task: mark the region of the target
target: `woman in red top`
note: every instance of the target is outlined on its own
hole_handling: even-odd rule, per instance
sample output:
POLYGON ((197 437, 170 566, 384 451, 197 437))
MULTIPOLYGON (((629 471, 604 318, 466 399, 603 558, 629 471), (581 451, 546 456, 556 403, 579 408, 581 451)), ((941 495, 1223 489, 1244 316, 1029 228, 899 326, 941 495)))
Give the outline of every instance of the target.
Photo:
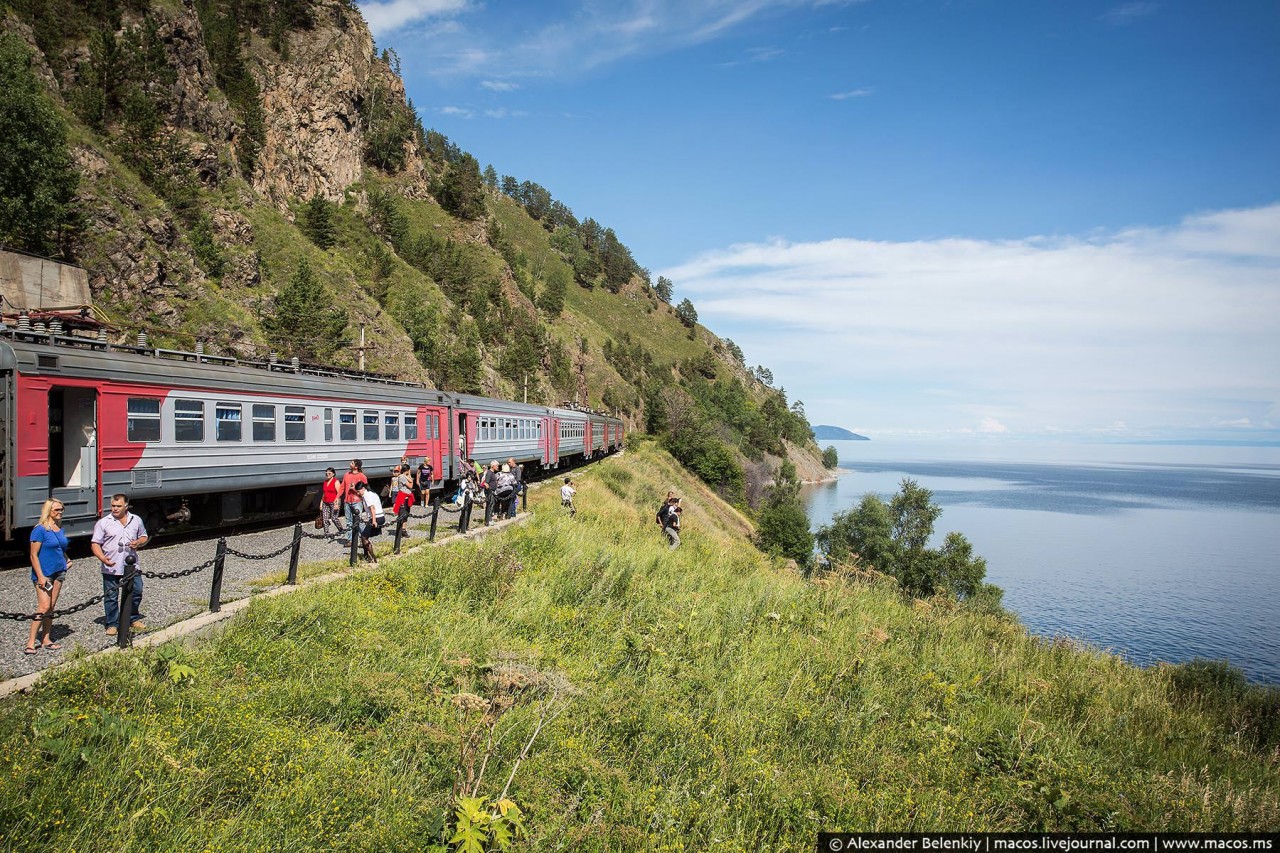
POLYGON ((322 486, 321 514, 325 536, 329 535, 329 527, 332 522, 335 530, 335 535, 340 535, 344 532, 340 518, 340 499, 341 481, 337 479, 335 469, 330 467, 325 470, 325 480, 322 486))

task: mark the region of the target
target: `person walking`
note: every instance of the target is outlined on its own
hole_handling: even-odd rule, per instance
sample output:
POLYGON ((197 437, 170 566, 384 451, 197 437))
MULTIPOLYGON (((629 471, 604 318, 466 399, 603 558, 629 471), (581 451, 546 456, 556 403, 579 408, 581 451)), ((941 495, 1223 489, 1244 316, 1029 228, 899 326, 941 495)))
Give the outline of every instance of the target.
POLYGON ((363 513, 369 519, 360 523, 359 536, 366 560, 376 564, 377 559, 372 547, 371 538, 381 534, 385 523, 385 514, 380 498, 374 490, 367 488, 367 483, 359 482, 355 486, 363 513))
POLYGON ((514 501, 516 493, 516 480, 509 464, 503 464, 496 478, 496 484, 494 494, 496 514, 499 519, 511 517, 515 514, 509 511, 514 501))
POLYGON ((681 544, 680 535, 682 508, 680 504, 680 498, 674 496, 668 499, 665 515, 660 515, 660 522, 669 542, 669 549, 674 550, 681 544))
POLYGON ((39 634, 43 625, 43 648, 54 652, 62 647, 52 637, 53 615, 66 573, 72 564, 66 553, 69 541, 60 524, 64 508, 61 501, 50 499, 43 502, 39 523, 32 529, 30 540, 31 579, 36 591, 37 610, 30 624, 28 641, 23 654, 32 655, 37 651, 39 634))
POLYGON ((341 511, 342 482, 337 478, 335 468, 329 467, 325 469, 325 480, 322 486, 322 495, 320 509, 324 535, 329 536, 329 529, 331 522, 335 531, 334 536, 339 537, 344 533, 340 515, 341 511))
POLYGON ((344 515, 347 526, 346 535, 338 540, 341 544, 350 545, 350 536, 359 529, 359 519, 361 499, 354 488, 360 483, 367 484, 368 480, 362 471, 362 460, 357 458, 349 461, 349 471, 342 476, 342 484, 344 507, 344 515))
POLYGON ((576 490, 573 485, 571 478, 566 477, 560 491, 562 502, 562 507, 567 508, 571 517, 576 516, 576 508, 574 502, 574 497, 576 494, 576 490))
POLYGON ((128 496, 118 493, 111 496, 109 513, 101 518, 95 525, 91 539, 91 551, 100 562, 102 572, 106 633, 109 637, 116 635, 120 609, 120 598, 125 581, 128 558, 134 557, 134 573, 131 586, 132 602, 131 629, 135 631, 145 630, 140 607, 143 595, 143 577, 136 564, 137 550, 147 544, 149 537, 140 517, 129 512, 128 496))
POLYGON ((392 468, 392 480, 390 486, 390 492, 393 502, 393 515, 399 519, 402 509, 406 518, 409 512, 415 502, 413 491, 413 479, 408 465, 392 468))

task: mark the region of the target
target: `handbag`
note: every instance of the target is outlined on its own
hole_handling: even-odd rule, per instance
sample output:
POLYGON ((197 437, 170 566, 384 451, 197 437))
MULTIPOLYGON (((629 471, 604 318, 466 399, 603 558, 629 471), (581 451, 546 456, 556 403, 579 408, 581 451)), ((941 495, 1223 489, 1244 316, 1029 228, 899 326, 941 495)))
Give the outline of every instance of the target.
POLYGON ((323 513, 319 513, 315 519, 314 525, 316 529, 324 529, 323 513))

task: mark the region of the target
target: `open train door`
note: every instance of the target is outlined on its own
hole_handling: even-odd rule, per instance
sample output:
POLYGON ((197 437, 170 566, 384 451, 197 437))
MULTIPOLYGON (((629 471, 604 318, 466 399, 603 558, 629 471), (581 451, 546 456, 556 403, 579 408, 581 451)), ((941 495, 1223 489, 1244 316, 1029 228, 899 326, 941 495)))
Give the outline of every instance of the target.
POLYGON ((48 413, 49 496, 64 503, 63 524, 69 536, 88 533, 99 518, 102 505, 98 483, 98 394, 95 388, 53 385, 49 390, 48 413))

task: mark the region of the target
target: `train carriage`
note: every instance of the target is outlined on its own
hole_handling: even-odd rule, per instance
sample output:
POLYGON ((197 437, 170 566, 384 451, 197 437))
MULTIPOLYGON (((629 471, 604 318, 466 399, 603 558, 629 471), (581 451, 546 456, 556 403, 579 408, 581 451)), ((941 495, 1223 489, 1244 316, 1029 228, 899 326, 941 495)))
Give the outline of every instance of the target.
POLYGON ((591 455, 587 427, 590 417, 621 431, 621 422, 575 411, 444 392, 387 378, 274 362, 243 362, 230 358, 155 349, 114 347, 82 337, 11 331, 0 335, 0 517, 5 541, 19 536, 37 522, 42 502, 51 496, 65 503, 64 524, 70 536, 87 535, 115 491, 129 494, 135 510, 157 531, 170 522, 214 525, 241 519, 296 513, 315 506, 325 466, 344 472, 349 459, 361 458, 372 483, 380 483, 403 457, 432 459, 437 487, 455 483, 463 458, 516 460, 550 470, 565 461, 591 455))

